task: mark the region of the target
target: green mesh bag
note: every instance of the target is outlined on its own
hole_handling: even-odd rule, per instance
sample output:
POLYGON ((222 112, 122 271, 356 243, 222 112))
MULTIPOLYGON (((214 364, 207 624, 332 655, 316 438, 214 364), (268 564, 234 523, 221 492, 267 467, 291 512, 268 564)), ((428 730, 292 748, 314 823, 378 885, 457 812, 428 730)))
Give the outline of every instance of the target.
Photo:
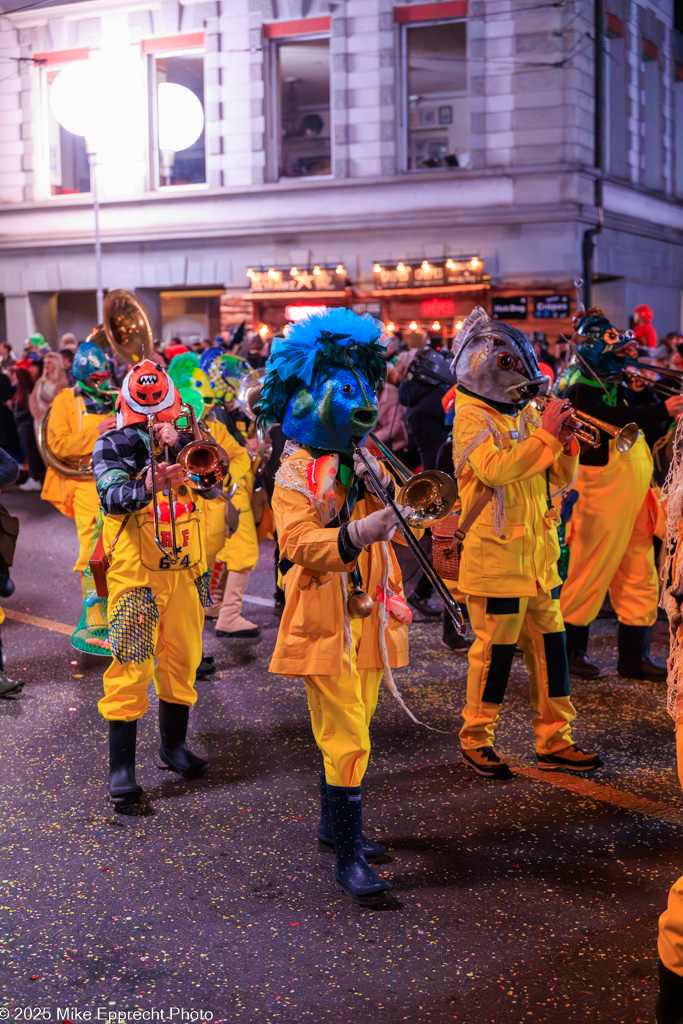
MULTIPOLYGON (((112 653, 111 646, 108 638, 107 599, 98 597, 96 591, 95 584, 88 564, 85 571, 85 591, 82 616, 71 638, 71 643, 74 648, 85 653, 110 657, 112 653)), ((103 517, 100 511, 96 522, 91 550, 91 555, 101 534, 103 526, 103 517)))

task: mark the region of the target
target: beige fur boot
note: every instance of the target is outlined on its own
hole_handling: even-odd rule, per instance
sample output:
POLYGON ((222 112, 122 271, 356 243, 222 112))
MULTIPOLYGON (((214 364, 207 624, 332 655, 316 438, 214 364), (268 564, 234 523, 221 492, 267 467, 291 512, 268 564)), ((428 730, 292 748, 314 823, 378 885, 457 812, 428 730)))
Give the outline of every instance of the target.
POLYGON ((216 583, 212 588, 211 595, 213 603, 205 609, 205 617, 208 619, 217 619, 219 615, 224 596, 228 571, 224 564, 216 583))
POLYGON ((216 624, 216 636, 236 638, 247 638, 260 636, 260 629, 256 624, 245 619, 242 615, 242 602, 247 583, 251 570, 246 569, 241 571, 229 571, 227 575, 227 582, 223 599, 216 624))

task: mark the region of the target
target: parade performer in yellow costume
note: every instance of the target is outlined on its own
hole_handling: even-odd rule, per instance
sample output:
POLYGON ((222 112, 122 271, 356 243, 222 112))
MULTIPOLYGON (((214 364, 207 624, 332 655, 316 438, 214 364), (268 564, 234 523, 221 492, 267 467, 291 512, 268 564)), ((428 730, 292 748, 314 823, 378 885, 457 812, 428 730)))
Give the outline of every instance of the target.
MULTIPOLYGON (((289 439, 275 483, 272 503, 280 548, 285 605, 270 672, 304 677, 314 737, 323 755, 319 839, 336 847, 335 882, 354 900, 368 904, 381 900, 388 886, 369 866, 365 857, 385 849, 362 835, 361 787, 370 751, 369 729, 383 673, 396 696, 391 670, 407 664, 409 610, 404 600, 399 566, 389 542, 397 525, 394 512, 383 508, 365 482, 367 470, 353 449, 373 426, 377 415, 376 391, 386 375, 381 323, 343 309, 331 309, 305 318, 286 329, 285 337, 274 340, 259 404, 259 421, 263 429, 278 422, 289 439), (375 600, 368 618, 351 618, 348 601, 353 570, 358 569, 368 595, 375 600)), ((372 458, 373 467, 382 481, 393 488, 393 483, 372 458)))
POLYGON ((208 602, 208 576, 195 493, 183 481, 183 469, 162 456, 164 448, 175 455, 193 436, 179 434, 174 424, 180 412, 180 396, 167 372, 150 360, 144 360, 127 373, 117 404, 117 429, 98 439, 93 454, 93 472, 105 517, 102 538, 111 562, 107 574, 109 639, 114 660, 104 674, 104 695, 99 704, 100 713, 109 721, 110 757, 109 793, 114 802, 139 800, 142 791, 135 779, 136 722, 148 708, 147 688, 153 680, 159 698, 160 758, 163 764, 187 778, 204 773, 208 764, 189 750, 186 743, 189 709, 197 700, 194 682, 202 646, 203 605, 208 602), (155 496, 146 417, 154 415, 154 432, 160 449, 155 476, 155 496), (153 500, 159 505, 160 537, 155 536, 153 500), (174 501, 175 531, 170 521, 170 486, 174 501))
MULTIPOLYGON (((678 777, 683 787, 683 429, 679 422, 674 441, 672 463, 661 495, 666 500, 667 542, 666 555, 662 572, 663 593, 662 604, 668 614, 670 629, 670 655, 668 663, 668 682, 667 709, 675 724, 678 777)), ((656 1010, 656 1024, 683 1024, 683 875, 674 882, 669 894, 667 909, 660 917, 658 946, 659 960, 659 997, 656 1010)))
POLYGON ((618 672, 621 676, 658 681, 666 679, 666 669, 652 660, 649 654, 652 626, 656 620, 659 590, 653 545, 653 530, 657 517, 656 501, 650 490, 653 467, 652 455, 642 431, 653 431, 656 436, 665 433, 673 416, 683 411, 683 395, 660 401, 650 392, 635 392, 621 383, 620 373, 626 364, 629 339, 620 333, 599 310, 591 309, 576 318, 574 344, 576 359, 567 373, 570 383, 562 394, 577 409, 620 429, 631 421, 642 429, 629 451, 617 451, 616 441, 603 432, 600 446, 583 450, 575 486, 578 496, 565 534, 569 547, 569 570, 561 595, 561 606, 566 625, 570 672, 585 679, 600 676, 600 669, 587 658, 589 630, 608 593, 618 619, 618 672))
POLYGON ((524 333, 504 323, 490 320, 484 308, 476 307, 456 336, 452 369, 458 383, 453 436, 455 473, 459 481, 463 521, 488 487, 494 492, 464 539, 458 587, 465 594, 475 640, 470 648, 466 703, 460 737, 464 763, 480 775, 494 779, 510 779, 512 772, 494 749, 495 732, 517 644, 523 649, 530 680, 538 768, 545 770, 585 771, 602 766, 598 755, 583 752, 573 741, 571 727, 577 714, 571 702, 564 630, 558 596, 560 581, 556 566, 559 550, 553 495, 569 486, 577 469, 578 447, 565 423, 569 413, 558 400, 550 404, 541 417, 527 407, 528 400, 550 383, 541 375, 532 345, 524 333))
MULTIPOLYGON (((77 384, 72 388, 67 388, 57 394, 50 409, 46 435, 46 445, 50 452, 68 467, 86 466, 92 455, 97 438, 114 427, 113 402, 114 394, 107 386, 113 371, 113 364, 109 354, 92 341, 86 341, 78 347, 74 359, 72 372, 77 384)), ((79 543, 79 552, 74 571, 84 574, 91 551, 95 523, 99 512, 99 501, 95 484, 91 475, 75 477, 63 475, 48 466, 41 497, 49 501, 63 514, 75 520, 79 543)))
MULTIPOLYGON (((251 461, 248 451, 228 430, 224 423, 217 418, 215 412, 217 397, 214 385, 200 365, 199 357, 194 353, 185 353, 174 357, 169 366, 169 374, 184 398, 195 408, 201 426, 228 454, 230 461, 229 479, 230 487, 235 484, 236 490, 230 499, 229 507, 219 487, 215 496, 209 496, 199 499, 202 516, 203 535, 206 558, 209 574, 213 573, 215 562, 233 538, 226 539, 228 524, 227 513, 235 508, 236 497, 245 486, 245 480, 251 469, 251 461)), ((203 654, 197 674, 200 679, 214 671, 213 657, 203 654)), ((222 610, 219 604, 217 614, 222 610)))
POLYGON ((225 538, 216 559, 223 567, 219 573, 213 597, 215 604, 208 616, 216 618, 216 636, 233 639, 256 638, 260 633, 259 626, 242 615, 244 596, 250 575, 257 565, 259 554, 258 538, 252 508, 252 502, 255 480, 247 444, 249 421, 238 404, 237 394, 241 380, 252 369, 245 361, 216 349, 211 349, 202 356, 202 364, 220 400, 217 417, 234 440, 243 447, 249 459, 248 471, 232 479, 238 484, 230 501, 238 517, 236 530, 225 538))

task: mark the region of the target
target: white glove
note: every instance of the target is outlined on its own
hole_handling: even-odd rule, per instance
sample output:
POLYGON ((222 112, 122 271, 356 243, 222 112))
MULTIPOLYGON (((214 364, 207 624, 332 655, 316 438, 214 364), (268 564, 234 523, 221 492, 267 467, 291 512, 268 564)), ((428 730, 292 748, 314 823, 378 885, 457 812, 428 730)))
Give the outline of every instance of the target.
MULTIPOLYGON (((386 473, 385 473, 377 459, 366 448, 361 449, 374 473, 380 481, 383 487, 387 490, 393 479, 386 473)), ((372 489, 372 480, 368 468, 361 458, 358 453, 354 453, 353 467, 356 476, 372 489)))
MULTIPOLYGON (((368 547, 374 543, 391 540, 397 527, 397 518, 392 508, 388 507, 372 513, 362 519, 352 521, 348 526, 348 536, 350 541, 355 547, 362 548, 368 547)), ((409 506, 397 506, 404 520, 412 510, 409 506)))

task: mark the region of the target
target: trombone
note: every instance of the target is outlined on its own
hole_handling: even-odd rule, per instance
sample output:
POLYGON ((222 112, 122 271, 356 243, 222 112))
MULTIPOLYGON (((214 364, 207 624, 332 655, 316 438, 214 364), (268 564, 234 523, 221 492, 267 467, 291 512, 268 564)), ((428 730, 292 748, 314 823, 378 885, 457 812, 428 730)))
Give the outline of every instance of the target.
MULTIPOLYGON (((568 418, 565 422, 578 439, 591 447, 598 447, 602 442, 601 431, 614 438, 617 451, 623 453, 628 452, 638 439, 639 429, 637 424, 633 422, 627 423, 624 427, 619 428, 583 412, 575 410, 573 415, 568 418)), ((531 404, 542 412, 554 399, 550 396, 538 395, 531 400, 531 404)), ((565 403, 565 407, 571 408, 570 403, 565 403)))
MULTIPOLYGON (((183 403, 180 416, 172 422, 177 430, 183 418, 193 434, 193 440, 183 446, 177 456, 176 462, 182 467, 190 487, 203 497, 211 499, 219 496, 224 478, 228 473, 230 462, 227 452, 212 439, 203 434, 195 413, 191 406, 183 403)), ((172 553, 163 545, 160 535, 156 482, 156 441, 154 429, 156 417, 151 413, 147 418, 147 425, 150 441, 150 465, 152 480, 154 528, 155 543, 172 565, 177 564, 180 558, 176 543, 175 520, 175 496, 170 486, 163 493, 168 496, 170 533, 172 538, 172 553)), ((167 444, 163 446, 163 460, 170 463, 170 452, 167 444)))
MULTIPOLYGON (((425 527, 444 519, 451 511, 457 497, 457 486, 454 480, 446 474, 431 470, 412 475, 402 462, 371 433, 369 438, 395 470, 402 484, 394 501, 382 484, 360 446, 356 444, 354 451, 366 466, 370 480, 377 496, 384 506, 392 509, 396 515, 397 527, 424 573, 432 584, 458 632, 464 633, 464 620, 457 603, 453 598, 428 557, 420 546, 408 523, 425 527), (396 504, 409 504, 413 511, 404 519, 396 504)), ((358 592, 358 583, 354 581, 354 597, 358 592)))

